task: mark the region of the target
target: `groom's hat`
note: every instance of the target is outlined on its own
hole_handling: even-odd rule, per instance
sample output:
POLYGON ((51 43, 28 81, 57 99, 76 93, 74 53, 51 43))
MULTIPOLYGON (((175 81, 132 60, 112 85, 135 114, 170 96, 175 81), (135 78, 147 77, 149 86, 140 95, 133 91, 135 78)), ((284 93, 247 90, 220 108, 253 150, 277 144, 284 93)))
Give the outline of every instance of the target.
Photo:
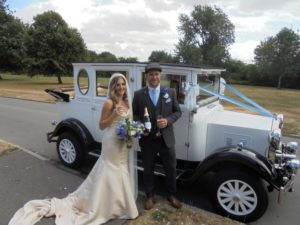
POLYGON ((159 63, 150 63, 146 66, 145 71, 145 73, 147 73, 152 70, 156 70, 161 72, 162 70, 162 69, 159 63))

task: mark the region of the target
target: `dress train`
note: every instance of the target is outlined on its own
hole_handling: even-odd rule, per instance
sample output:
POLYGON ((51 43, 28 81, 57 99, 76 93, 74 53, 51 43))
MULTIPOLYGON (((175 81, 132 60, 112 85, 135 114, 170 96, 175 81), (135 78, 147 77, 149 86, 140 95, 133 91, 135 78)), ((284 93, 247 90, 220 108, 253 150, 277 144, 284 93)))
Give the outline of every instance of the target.
POLYGON ((103 137, 102 146, 102 153, 89 175, 79 187, 65 198, 61 199, 56 198, 40 200, 32 200, 25 204, 24 207, 18 210, 10 221, 8 225, 33 225, 44 217, 56 216, 55 221, 55 225, 97 225, 102 224, 111 219, 117 218, 122 219, 132 219, 138 217, 138 212, 135 200, 134 191, 136 184, 132 180, 132 171, 130 174, 130 163, 134 163, 129 160, 133 150, 127 148, 125 143, 116 136, 116 127, 117 121, 112 126, 106 129, 103 137))

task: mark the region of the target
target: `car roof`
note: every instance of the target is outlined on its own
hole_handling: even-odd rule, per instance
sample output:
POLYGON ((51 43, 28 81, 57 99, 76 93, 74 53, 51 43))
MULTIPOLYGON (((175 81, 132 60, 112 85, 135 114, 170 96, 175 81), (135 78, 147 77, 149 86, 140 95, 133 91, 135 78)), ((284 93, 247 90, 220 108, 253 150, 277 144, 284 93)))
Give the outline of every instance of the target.
MULTIPOLYGON (((215 72, 222 72, 227 70, 225 69, 220 67, 216 67, 197 65, 192 65, 180 63, 158 63, 162 66, 163 70, 164 68, 181 69, 192 69, 215 72)), ((77 67, 84 66, 137 66, 144 67, 149 63, 147 62, 137 62, 131 63, 111 62, 99 63, 95 62, 74 62, 76 63, 72 63, 72 65, 77 67)))

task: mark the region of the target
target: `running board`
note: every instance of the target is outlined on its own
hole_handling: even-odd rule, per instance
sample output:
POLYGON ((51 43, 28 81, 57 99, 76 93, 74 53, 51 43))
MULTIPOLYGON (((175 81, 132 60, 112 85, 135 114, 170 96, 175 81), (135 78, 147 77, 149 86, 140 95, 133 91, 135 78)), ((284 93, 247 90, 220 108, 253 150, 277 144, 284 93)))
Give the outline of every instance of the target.
MULTIPOLYGON (((166 176, 165 173, 163 166, 164 165, 158 164, 156 164, 154 168, 154 174, 160 176, 166 176)), ((176 169, 176 180, 178 180, 185 171, 180 169, 176 169)), ((138 160, 137 165, 137 169, 140 171, 144 171, 144 168, 142 166, 142 161, 140 160, 138 160)))
MULTIPOLYGON (((163 166, 160 164, 156 164, 154 170, 154 174, 158 176, 166 176, 164 170, 163 166)), ((88 154, 95 157, 99 157, 101 153, 101 151, 100 149, 96 149, 89 152, 88 153, 88 154)), ((177 169, 176 172, 176 180, 178 180, 185 171, 183 170, 177 169)), ((140 160, 138 160, 137 165, 137 170, 142 171, 144 171, 144 169, 142 165, 142 161, 140 160)))
POLYGON ((95 149, 87 153, 90 155, 96 157, 100 157, 101 153, 101 150, 99 149, 95 149))

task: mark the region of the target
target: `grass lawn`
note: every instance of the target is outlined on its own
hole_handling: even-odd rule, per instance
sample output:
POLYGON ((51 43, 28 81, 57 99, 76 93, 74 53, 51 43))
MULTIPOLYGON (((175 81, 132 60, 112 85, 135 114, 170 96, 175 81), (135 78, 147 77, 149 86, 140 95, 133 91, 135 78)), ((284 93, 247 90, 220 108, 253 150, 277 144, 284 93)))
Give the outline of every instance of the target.
POLYGON ((63 84, 59 84, 56 77, 35 76, 32 78, 26 75, 18 75, 4 74, 0 73, 3 80, 0 80, 0 96, 11 97, 15 97, 25 99, 33 99, 41 101, 53 102, 54 98, 45 92, 43 91, 48 88, 73 88, 73 77, 62 77, 63 84))
MULTIPOLYGON (((280 113, 284 115, 284 124, 283 133, 284 135, 289 134, 300 135, 300 90, 286 89, 280 89, 268 87, 249 86, 241 85, 233 85, 233 87, 241 92, 268 110, 273 113, 280 114, 280 113)), ((249 113, 254 113, 239 107, 225 101, 223 104, 227 110, 240 111, 248 112, 249 113)), ((227 90, 225 94, 229 96, 232 96, 231 92, 227 90)))
MULTIPOLYGON (((285 124, 283 131, 284 135, 293 134, 300 135, 300 90, 285 89, 281 89, 266 87, 251 86, 237 85, 233 85, 233 87, 240 91, 268 110, 274 113, 280 113, 284 114, 285 124)), ((52 77, 36 76, 32 78, 25 75, 21 75, 1 74, 3 80, 0 80, 0 96, 15 97, 25 99, 33 99, 41 101, 53 102, 54 98, 43 91, 48 88, 73 88, 73 77, 62 77, 63 84, 58 84, 56 77, 52 77)), ((224 102, 225 110, 242 111, 252 113, 230 103, 224 102)), ((226 90, 225 95, 232 96, 230 92, 226 90)))

